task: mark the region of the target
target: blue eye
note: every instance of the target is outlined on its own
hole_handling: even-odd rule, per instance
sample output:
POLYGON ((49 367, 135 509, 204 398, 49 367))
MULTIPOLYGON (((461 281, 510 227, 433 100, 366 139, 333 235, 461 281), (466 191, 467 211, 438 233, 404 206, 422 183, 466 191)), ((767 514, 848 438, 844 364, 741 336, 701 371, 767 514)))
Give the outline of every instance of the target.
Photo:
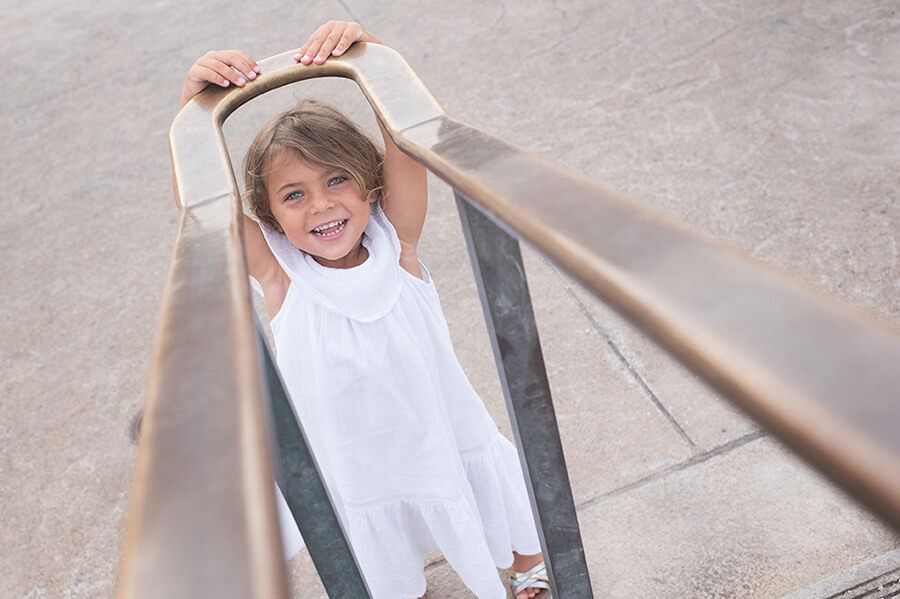
POLYGON ((343 176, 334 176, 328 181, 329 185, 335 185, 344 182, 347 178, 343 176))
POLYGON ((299 191, 295 191, 285 196, 284 201, 288 201, 292 200, 297 199, 303 196, 303 193, 299 191))

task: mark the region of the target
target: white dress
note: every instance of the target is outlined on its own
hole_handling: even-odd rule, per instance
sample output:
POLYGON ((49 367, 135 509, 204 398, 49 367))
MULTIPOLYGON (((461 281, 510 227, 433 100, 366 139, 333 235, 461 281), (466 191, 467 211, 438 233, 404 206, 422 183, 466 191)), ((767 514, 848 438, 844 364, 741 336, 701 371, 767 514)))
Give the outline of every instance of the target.
MULTIPOLYGON (((370 589, 376 599, 415 598, 425 593, 423 553, 437 548, 478 598, 506 597, 496 569, 510 566, 513 550, 526 555, 541 551, 515 448, 499 431, 465 376, 455 356, 434 285, 423 266, 423 281, 399 267, 400 244, 395 231, 379 207, 375 209, 362 240, 370 255, 363 264, 346 270, 323 267, 278 233, 263 230, 267 242, 291 280, 283 306, 271 322, 280 372, 370 589)), ((287 557, 291 557, 303 543, 282 497, 278 497, 287 557)))

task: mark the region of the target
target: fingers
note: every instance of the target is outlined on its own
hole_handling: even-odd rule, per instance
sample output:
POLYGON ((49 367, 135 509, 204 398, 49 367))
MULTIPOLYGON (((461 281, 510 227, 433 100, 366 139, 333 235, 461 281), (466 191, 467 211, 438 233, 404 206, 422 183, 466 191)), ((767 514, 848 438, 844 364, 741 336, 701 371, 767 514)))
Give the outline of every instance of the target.
POLYGON ((211 51, 198 59, 188 72, 181 100, 182 107, 194 96, 211 84, 226 87, 232 84, 240 87, 246 84, 248 80, 254 80, 260 71, 259 65, 247 53, 237 50, 228 50, 224 51, 211 51))
POLYGON ((361 26, 354 24, 356 27, 348 27, 340 36, 332 52, 333 56, 339 56, 356 41, 358 41, 364 32, 361 26))
POLYGON ((244 52, 236 50, 227 50, 225 51, 211 51, 199 59, 189 73, 189 77, 193 76, 194 80, 203 81, 225 87, 233 83, 238 86, 244 86, 248 80, 254 80, 259 72, 259 66, 251 57, 244 52))
POLYGON ((350 23, 334 21, 329 21, 317 29, 307 40, 295 56, 294 59, 306 65, 313 63, 318 64, 322 64, 335 48, 337 41, 350 23))
POLYGON ((301 62, 308 65, 317 54, 327 33, 325 31, 333 22, 328 22, 317 29, 306 41, 294 56, 294 60, 301 62))
POLYGON ((380 43, 377 38, 356 22, 329 21, 317 29, 294 56, 295 60, 305 65, 313 64, 323 64, 329 56, 340 56, 355 42, 360 41, 380 43))

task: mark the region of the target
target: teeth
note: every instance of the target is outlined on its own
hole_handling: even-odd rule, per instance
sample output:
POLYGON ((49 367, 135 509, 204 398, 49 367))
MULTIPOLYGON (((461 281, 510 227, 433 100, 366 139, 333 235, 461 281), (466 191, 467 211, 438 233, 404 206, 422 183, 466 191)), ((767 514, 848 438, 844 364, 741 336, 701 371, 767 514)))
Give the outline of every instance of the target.
POLYGON ((317 227, 312 230, 316 234, 324 236, 332 236, 337 234, 341 230, 343 226, 346 222, 346 220, 336 220, 324 224, 317 227), (329 229, 337 227, 337 230, 329 233, 322 233, 329 229))
POLYGON ((342 221, 337 220, 327 223, 326 223, 314 229, 314 231, 319 232, 326 229, 339 225, 342 221))

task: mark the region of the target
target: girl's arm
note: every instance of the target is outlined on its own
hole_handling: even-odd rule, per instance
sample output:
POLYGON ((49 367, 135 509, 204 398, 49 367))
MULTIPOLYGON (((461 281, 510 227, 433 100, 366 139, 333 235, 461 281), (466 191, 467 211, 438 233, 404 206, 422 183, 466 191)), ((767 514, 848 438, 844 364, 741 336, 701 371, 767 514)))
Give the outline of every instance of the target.
MULTIPOLYGON (((249 80, 254 79, 259 72, 259 66, 250 56, 243 52, 235 50, 209 52, 195 62, 188 73, 181 97, 181 109, 196 95, 211 84, 227 87, 232 84, 242 87, 249 80)), ((289 280, 272 253, 256 222, 243 214, 243 234, 249 274, 259 282, 264 292, 267 308, 270 318, 278 312, 283 302, 289 286, 289 280)))
MULTIPOLYGON (((383 207, 386 215, 396 230, 401 244, 400 265, 408 271, 421 279, 421 271, 417 255, 417 246, 424 223, 427 206, 427 181, 425 168, 409 157, 396 146, 379 120, 379 126, 384 140, 385 152, 383 175, 383 207)), ((356 41, 381 43, 376 37, 364 29, 358 23, 331 21, 317 29, 293 58, 304 64, 322 64, 330 56, 340 56, 356 41)))
POLYGON ((262 288, 269 318, 274 318, 281 308, 290 285, 290 279, 281 267, 268 245, 258 224, 244 213, 242 222, 247 265, 249 274, 258 281, 262 288))
POLYGON ((383 173, 384 191, 382 203, 385 214, 397 232, 401 246, 400 265, 414 276, 422 278, 421 269, 417 254, 417 247, 426 216, 428 191, 427 184, 426 169, 404 153, 396 146, 379 120, 385 147, 385 155, 383 173))

